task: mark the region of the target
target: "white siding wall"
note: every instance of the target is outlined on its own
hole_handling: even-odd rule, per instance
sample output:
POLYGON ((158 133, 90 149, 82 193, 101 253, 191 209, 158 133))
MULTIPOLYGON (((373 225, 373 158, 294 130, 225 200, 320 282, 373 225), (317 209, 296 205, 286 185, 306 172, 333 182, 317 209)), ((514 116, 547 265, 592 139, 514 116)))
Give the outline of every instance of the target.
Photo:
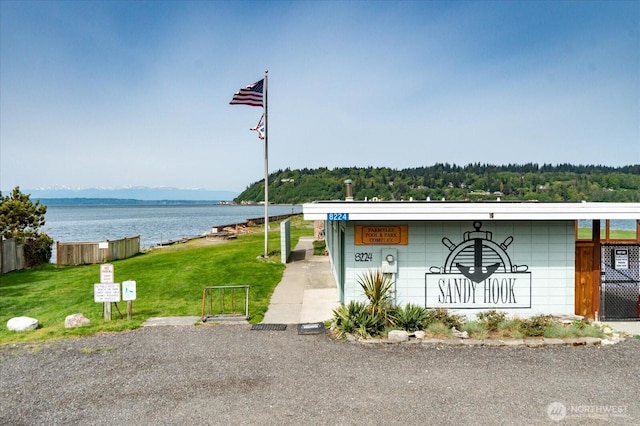
MULTIPOLYGON (((527 265, 531 278, 531 308, 501 309, 522 316, 528 316, 542 313, 549 314, 574 314, 574 270, 575 260, 574 221, 484 221, 480 231, 492 231, 492 241, 499 245, 510 236, 514 238, 505 251, 513 265, 527 265)), ((441 242, 445 236, 455 245, 462 243, 465 232, 474 231, 473 221, 434 222, 357 222, 358 225, 408 225, 409 231, 408 245, 381 246, 377 245, 354 245, 354 222, 347 222, 345 252, 345 304, 352 300, 365 300, 357 280, 368 270, 379 268, 382 261, 381 250, 393 246, 397 251, 398 273, 396 277, 397 304, 411 303, 425 306, 425 276, 432 267, 443 268, 451 250, 441 242), (372 253, 372 261, 356 261, 356 253, 372 253)), ((454 312, 471 316, 488 308, 476 309, 455 309, 454 312)))

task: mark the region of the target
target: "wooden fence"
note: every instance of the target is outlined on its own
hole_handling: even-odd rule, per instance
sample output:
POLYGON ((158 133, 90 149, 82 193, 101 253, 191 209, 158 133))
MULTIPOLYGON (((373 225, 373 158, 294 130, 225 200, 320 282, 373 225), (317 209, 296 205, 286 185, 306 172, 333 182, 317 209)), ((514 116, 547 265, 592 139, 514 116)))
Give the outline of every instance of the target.
POLYGON ((104 242, 74 242, 68 243, 56 242, 56 266, 90 264, 96 264, 131 257, 140 252, 140 236, 134 237, 126 237, 122 239, 104 242))
POLYGON ((2 274, 17 270, 24 269, 25 262, 24 255, 23 244, 18 244, 15 238, 0 241, 0 270, 2 274))

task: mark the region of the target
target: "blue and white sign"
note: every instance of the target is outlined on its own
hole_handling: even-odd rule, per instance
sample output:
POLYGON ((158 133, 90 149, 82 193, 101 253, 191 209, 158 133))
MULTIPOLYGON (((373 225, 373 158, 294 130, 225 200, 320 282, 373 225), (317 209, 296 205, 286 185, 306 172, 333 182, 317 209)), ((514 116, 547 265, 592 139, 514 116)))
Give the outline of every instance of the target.
POLYGON ((327 213, 327 220, 330 221, 349 221, 349 213, 327 213))
POLYGON ((125 301, 129 301, 136 300, 136 281, 129 280, 127 281, 123 281, 122 284, 122 300, 125 301))

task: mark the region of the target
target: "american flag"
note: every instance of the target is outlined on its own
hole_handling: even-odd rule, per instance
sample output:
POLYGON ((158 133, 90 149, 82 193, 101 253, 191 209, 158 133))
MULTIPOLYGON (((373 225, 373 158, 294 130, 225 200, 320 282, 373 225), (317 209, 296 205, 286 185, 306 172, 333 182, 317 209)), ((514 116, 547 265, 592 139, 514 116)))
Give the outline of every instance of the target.
POLYGON ((235 93, 230 103, 232 105, 236 104, 263 107, 263 91, 264 79, 263 79, 253 84, 249 85, 235 93))

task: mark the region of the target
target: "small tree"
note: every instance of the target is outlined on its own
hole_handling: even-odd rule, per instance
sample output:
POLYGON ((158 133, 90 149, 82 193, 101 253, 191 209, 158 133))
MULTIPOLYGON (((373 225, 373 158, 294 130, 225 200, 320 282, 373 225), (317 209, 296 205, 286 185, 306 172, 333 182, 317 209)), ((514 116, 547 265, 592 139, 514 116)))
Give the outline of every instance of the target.
POLYGON ((16 238, 19 242, 25 244, 25 256, 26 266, 30 267, 49 262, 51 257, 53 240, 47 234, 39 232, 40 227, 45 226, 45 216, 47 208, 45 205, 40 205, 39 201, 34 202, 30 199, 30 195, 21 193, 19 187, 15 187, 10 195, 4 197, 0 191, 0 239, 16 238))

